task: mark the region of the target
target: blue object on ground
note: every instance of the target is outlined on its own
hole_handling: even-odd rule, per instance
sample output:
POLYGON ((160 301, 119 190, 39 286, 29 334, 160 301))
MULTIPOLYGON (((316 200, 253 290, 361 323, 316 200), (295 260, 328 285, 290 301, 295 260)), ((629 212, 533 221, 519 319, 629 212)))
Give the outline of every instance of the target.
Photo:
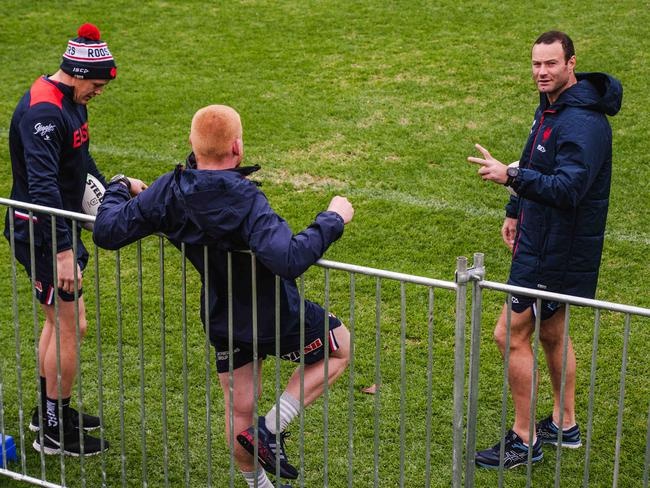
MULTIPOLYGON (((0 434, 0 445, 2 448, 4 450, 7 462, 12 461, 17 462, 16 446, 13 437, 8 435, 4 435, 4 445, 2 445, 2 437, 0 434)), ((2 460, 3 456, 0 451, 0 464, 2 464, 2 460)))

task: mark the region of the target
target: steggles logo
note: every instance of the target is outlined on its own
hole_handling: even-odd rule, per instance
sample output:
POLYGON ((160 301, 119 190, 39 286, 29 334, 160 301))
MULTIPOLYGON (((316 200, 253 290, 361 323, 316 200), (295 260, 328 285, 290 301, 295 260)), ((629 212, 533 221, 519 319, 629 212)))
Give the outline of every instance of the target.
POLYGON ((34 129, 34 135, 40 135, 45 140, 50 140, 49 133, 53 132, 57 127, 53 124, 44 125, 40 122, 35 124, 34 129))

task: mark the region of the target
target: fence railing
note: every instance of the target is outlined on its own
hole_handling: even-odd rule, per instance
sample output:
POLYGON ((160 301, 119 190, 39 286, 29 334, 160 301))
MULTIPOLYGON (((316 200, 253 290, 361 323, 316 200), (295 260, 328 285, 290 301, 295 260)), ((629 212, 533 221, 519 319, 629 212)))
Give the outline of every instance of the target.
MULTIPOLYGON (((595 310, 586 414, 586 445, 578 457, 570 455, 567 462, 572 472, 580 465, 582 486, 625 485, 620 476, 648 485, 650 454, 650 410, 647 414, 648 382, 640 381, 630 398, 625 393, 632 322, 650 318, 650 309, 532 290, 486 281, 482 254, 476 254, 471 268, 465 258, 457 258, 455 281, 444 281, 324 260, 316 264, 323 269, 322 279, 314 268, 298 280, 303 307, 305 295, 337 314, 350 330, 351 352, 347 375, 332 387, 324 386, 323 399, 301 413, 290 429, 298 434, 298 442, 288 445, 290 458, 299 468, 298 486, 506 486, 511 473, 477 471, 473 460, 478 436, 492 424, 487 415, 500 411, 500 432, 490 431, 496 437, 504 435, 508 418, 508 347, 502 364, 491 346, 483 352, 499 363, 481 363, 481 342, 487 347, 491 331, 481 329, 484 292, 505 294, 508 304, 512 294, 535 297, 539 309, 542 299, 566 303, 563 373, 566 367, 566 347, 573 310, 582 319, 587 309, 595 310), (609 356, 600 367, 608 381, 597 385, 599 335, 604 313, 624 314, 621 360, 611 364, 609 356), (609 432, 612 418, 609 406, 598 411, 599 398, 617 396, 615 432, 609 432), (624 439, 638 455, 622 457, 624 439), (613 443, 613 465, 601 452, 613 443), (614 368, 619 371, 618 389, 611 382, 614 368), (595 417, 601 427, 595 439, 595 417)), ((56 218, 73 219, 73 249, 80 245, 76 222, 92 223, 93 217, 1 199, 0 204, 9 207, 10 251, 3 257, 9 277, 2 288, 7 306, 0 312, 2 355, 0 374, 0 435, 15 434, 18 458, 12 463, 3 451, 0 475, 42 486, 236 486, 240 485, 234 455, 233 408, 225 412, 225 397, 213 386, 216 376, 208 329, 201 329, 199 275, 187 272, 186 246, 168 253, 164 236, 147 239, 114 254, 94 248, 92 268, 85 271, 83 300, 95 342, 80 348, 79 311, 77 307, 77 380, 74 392, 77 409, 98 412, 103 421, 99 436, 112 447, 96 458, 50 457, 29 447, 30 410, 40 397, 38 345, 41 317, 28 277, 24 277, 14 257, 14 210, 25 211, 30 223, 31 259, 34 263, 33 216, 42 213, 51 215, 54 240, 56 218), (229 439, 215 439, 214 433, 224 432, 224 418, 230 427, 229 439)), ((254 399, 265 389, 273 390, 276 404, 292 367, 280 360, 279 277, 275 281, 276 305, 274 311, 253 309, 253 334, 257 334, 257 314, 274 313, 276 328, 276 355, 264 363, 274 368, 272 378, 254 367, 254 399)), ((533 468, 530 458, 524 473, 513 473, 517 484, 531 486, 539 475, 546 486, 550 467, 533 468)), ((233 406, 233 314, 229 314, 229 376, 225 393, 233 406)), ((552 471, 556 486, 566 479, 577 485, 575 475, 562 470, 563 452, 558 448, 552 471)), ((608 354, 618 346, 615 318, 607 316, 608 354)), ((535 320, 533 377, 540 377, 538 362, 540 319, 535 320)), ((252 303, 256 305, 256 258, 250 254, 252 303)), ((232 279, 232 255, 228 252, 228 310, 232 310, 232 279)), ((203 292, 207 302, 214 284, 206 270, 203 292)), ((304 353, 300 357, 301 405, 304 405, 304 353)), ((255 424, 262 405, 271 405, 263 398, 255 404, 255 424)), ((304 313, 301 308, 301 348, 304 352, 304 313)), ((647 365, 647 355, 635 350, 641 365, 647 365)), ((209 251, 204 249, 204 268, 209 269, 209 251)), ((75 281, 75 302, 79 307, 79 286, 75 281)), ((209 322, 209 307, 204 307, 204 322, 209 322)), ((56 255, 51 258, 56 278, 56 255)), ((57 347, 57 362, 60 375, 60 352, 57 347)), ((329 359, 325 353, 325 379, 329 359)), ((253 356, 260 357, 255 342, 253 356)), ((530 390, 535 405, 537 391, 530 390)))

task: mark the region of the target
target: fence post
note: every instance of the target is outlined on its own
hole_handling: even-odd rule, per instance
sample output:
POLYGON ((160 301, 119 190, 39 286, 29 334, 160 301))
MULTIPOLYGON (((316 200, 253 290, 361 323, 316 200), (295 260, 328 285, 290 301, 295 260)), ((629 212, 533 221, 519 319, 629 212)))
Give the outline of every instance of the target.
POLYGON ((468 400, 466 444, 465 487, 474 487, 474 455, 476 448, 476 434, 478 403, 478 388, 480 353, 482 297, 479 281, 483 279, 485 274, 483 253, 474 253, 473 267, 468 271, 469 277, 472 281, 471 324, 468 400))
POLYGON ((466 293, 467 283, 470 278, 467 268, 467 257, 458 257, 455 278, 457 284, 456 307, 455 343, 454 364, 454 382, 453 403, 454 407, 453 420, 453 440, 452 463, 453 469, 452 488, 460 488, 462 484, 463 446, 464 379, 465 375, 465 326, 466 304, 466 293))

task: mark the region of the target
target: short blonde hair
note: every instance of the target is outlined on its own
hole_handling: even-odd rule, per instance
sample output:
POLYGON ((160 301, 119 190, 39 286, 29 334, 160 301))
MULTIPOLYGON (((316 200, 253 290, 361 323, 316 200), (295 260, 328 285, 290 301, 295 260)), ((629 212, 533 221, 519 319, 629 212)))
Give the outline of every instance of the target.
POLYGON ((190 135, 190 140, 194 153, 199 157, 214 160, 219 160, 231 154, 234 141, 242 137, 242 128, 240 116, 233 108, 223 105, 210 105, 197 111, 192 120, 190 135))

